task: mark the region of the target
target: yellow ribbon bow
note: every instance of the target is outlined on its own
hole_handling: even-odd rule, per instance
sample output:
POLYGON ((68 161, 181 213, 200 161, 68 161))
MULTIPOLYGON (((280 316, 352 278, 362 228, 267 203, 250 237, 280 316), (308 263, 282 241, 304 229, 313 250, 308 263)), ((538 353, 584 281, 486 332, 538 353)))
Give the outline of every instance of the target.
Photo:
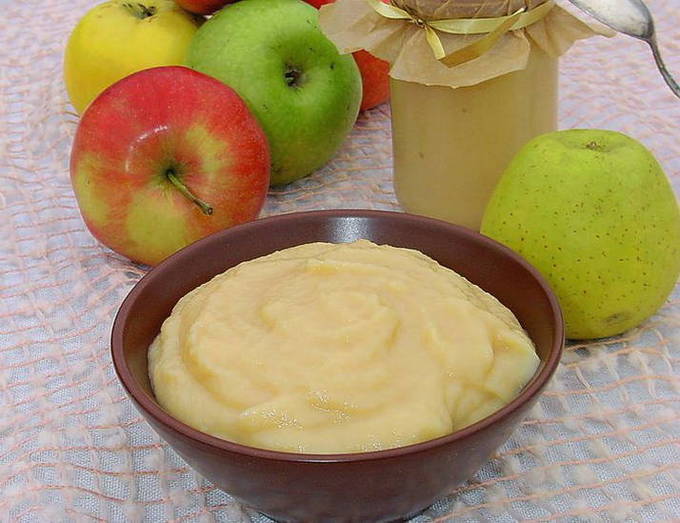
POLYGON ((525 7, 508 16, 488 18, 470 18, 431 20, 425 20, 407 11, 392 4, 387 4, 379 0, 366 0, 375 11, 382 16, 389 19, 409 21, 424 30, 427 41, 431 48, 436 59, 448 67, 453 67, 469 61, 482 55, 492 48, 501 37, 509 31, 522 29, 542 19, 554 6, 554 0, 550 0, 534 8, 527 11, 525 7), (468 45, 449 54, 445 52, 437 31, 458 35, 487 34, 485 36, 468 45))

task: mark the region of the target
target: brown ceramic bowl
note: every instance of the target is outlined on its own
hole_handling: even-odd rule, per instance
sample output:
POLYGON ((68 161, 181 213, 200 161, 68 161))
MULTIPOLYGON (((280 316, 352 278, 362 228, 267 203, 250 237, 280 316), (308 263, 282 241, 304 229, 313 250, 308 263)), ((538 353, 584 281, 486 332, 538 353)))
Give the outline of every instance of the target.
POLYGON ((372 521, 393 520, 415 514, 473 475, 508 437, 530 409, 558 365, 564 341, 562 316, 555 297, 538 272, 514 252, 475 232, 439 221, 407 214, 361 210, 344 210, 287 214, 263 219, 216 233, 176 253, 144 276, 124 301, 115 319, 112 335, 112 359, 121 382, 135 405, 154 429, 198 472, 234 497, 279 521, 372 521), (517 398, 500 410, 473 425, 438 439, 391 450, 353 454, 315 455, 287 453, 247 447, 204 434, 173 418, 156 403, 147 376, 147 349, 177 301, 192 289, 240 262, 292 246, 316 241, 343 242, 364 238, 380 244, 417 249, 453 269, 496 297, 514 312, 534 342, 541 360, 539 369, 517 398))

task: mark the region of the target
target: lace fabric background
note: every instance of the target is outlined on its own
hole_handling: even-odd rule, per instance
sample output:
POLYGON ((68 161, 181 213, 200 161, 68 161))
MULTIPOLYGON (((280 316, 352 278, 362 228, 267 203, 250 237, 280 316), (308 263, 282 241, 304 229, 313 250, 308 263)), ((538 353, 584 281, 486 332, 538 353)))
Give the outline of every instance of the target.
MULTIPOLYGON (((78 117, 70 112, 62 82, 61 61, 65 42, 76 21, 96 2, 87 0, 0 0, 4 15, 0 27, 0 521, 266 521, 264 517, 237 503, 196 474, 149 428, 127 400, 112 370, 108 341, 112 319, 122 299, 145 271, 98 244, 84 228, 70 186, 67 160, 78 117)), ((680 293, 677 288, 666 305, 650 321, 620 337, 588 345, 569 345, 553 383, 520 429, 477 474, 413 521, 549 521, 680 520, 680 379, 680 293)), ((655 70, 646 44, 622 37, 611 39, 596 38, 577 44, 561 61, 561 128, 595 127, 619 130, 642 140, 655 154, 676 188, 680 190, 680 102, 670 94, 655 70)), ((398 210, 391 184, 389 107, 385 105, 362 115, 347 143, 327 167, 307 179, 271 193, 263 215, 301 210, 359 207, 398 210)), ((676 0, 650 0, 668 66, 680 78, 680 11, 676 0)))

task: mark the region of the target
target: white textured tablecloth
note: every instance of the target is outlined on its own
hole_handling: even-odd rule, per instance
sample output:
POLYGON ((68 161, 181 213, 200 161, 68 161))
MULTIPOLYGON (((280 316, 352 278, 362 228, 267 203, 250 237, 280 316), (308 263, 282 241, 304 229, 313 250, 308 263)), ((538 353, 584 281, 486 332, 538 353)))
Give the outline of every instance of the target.
MULTIPOLYGON (((241 506, 193 472, 140 418, 116 381, 109 355, 109 332, 117 306, 144 271, 98 244, 88 233, 80 217, 68 180, 68 155, 77 120, 69 110, 62 82, 61 63, 64 44, 71 29, 93 0, 0 0, 0 400, 0 521, 88 521, 92 520, 259 521, 265 518, 241 506)), ((621 337, 589 345, 570 345, 547 393, 510 441, 471 479, 414 520, 419 521, 470 520, 654 521, 680 519, 680 379, 680 294, 678 290, 652 320, 621 337)), ((657 74, 646 44, 622 37, 611 39, 598 38, 577 44, 562 61, 561 128, 595 127, 619 130, 636 137, 653 150, 677 189, 680 185, 680 101, 673 98, 657 74)), ((308 179, 270 194, 264 214, 327 208, 354 207, 397 209, 391 185, 389 107, 383 106, 361 116, 349 140, 330 165, 308 179)), ((680 78, 680 0, 650 0, 661 42, 670 69, 680 78)))

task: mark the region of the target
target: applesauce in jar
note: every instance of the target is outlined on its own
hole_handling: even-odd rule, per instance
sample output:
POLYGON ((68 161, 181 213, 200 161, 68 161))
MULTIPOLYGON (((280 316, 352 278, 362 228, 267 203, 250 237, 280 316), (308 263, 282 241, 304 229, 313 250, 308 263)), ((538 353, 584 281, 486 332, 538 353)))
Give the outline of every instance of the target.
POLYGON ((405 211, 437 218, 478 230, 486 204, 501 174, 519 148, 537 135, 557 129, 558 61, 533 44, 526 69, 503 75, 469 87, 430 86, 391 78, 392 117, 395 193, 405 211))
POLYGON ((614 33, 580 19, 553 0, 391 0, 337 0, 320 10, 320 25, 327 35, 344 54, 363 49, 390 63, 390 67, 395 193, 402 207, 409 212, 426 215, 478 230, 488 200, 498 180, 513 157, 525 143, 538 135, 557 129, 558 60, 575 41, 597 35, 610 36, 614 33))

